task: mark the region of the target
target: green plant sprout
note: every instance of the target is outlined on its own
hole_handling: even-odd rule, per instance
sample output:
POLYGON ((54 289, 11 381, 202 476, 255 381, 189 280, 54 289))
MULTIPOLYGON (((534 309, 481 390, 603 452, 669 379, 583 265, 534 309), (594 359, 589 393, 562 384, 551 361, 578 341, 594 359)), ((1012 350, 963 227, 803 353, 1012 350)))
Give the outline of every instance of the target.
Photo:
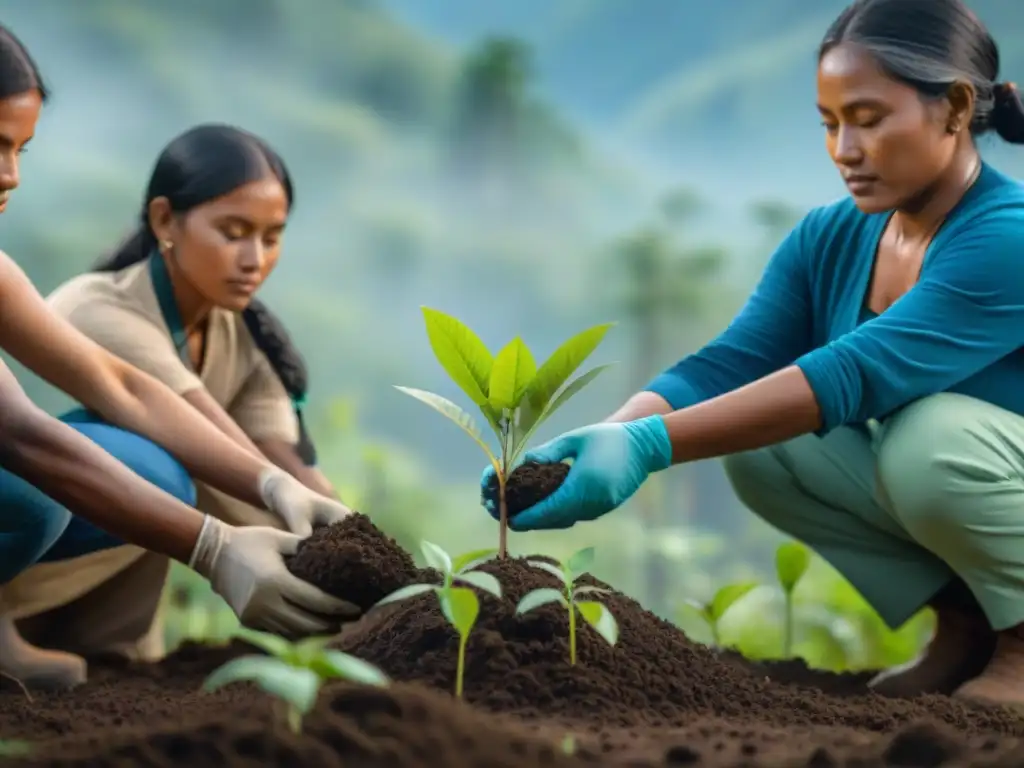
POLYGON ((320 687, 326 679, 337 678, 360 684, 383 687, 389 682, 384 673, 369 663, 342 652, 324 648, 332 637, 312 637, 293 643, 275 635, 242 629, 236 636, 264 650, 268 655, 248 655, 230 661, 213 672, 203 684, 203 690, 211 691, 231 683, 245 680, 254 682, 266 692, 279 698, 284 704, 287 724, 294 733, 301 733, 302 720, 315 704, 320 687))
POLYGON ((738 601, 759 585, 755 582, 744 582, 721 587, 708 603, 704 603, 690 599, 685 602, 686 606, 693 609, 707 624, 711 631, 713 646, 718 647, 722 646, 719 630, 720 622, 724 614, 738 601))
POLYGON ((466 646, 471 632, 479 615, 479 601, 473 590, 467 587, 457 586, 457 582, 476 587, 500 599, 502 595, 500 583, 493 575, 474 569, 495 554, 495 549, 475 550, 453 558, 443 548, 424 540, 421 544, 421 550, 429 566, 441 572, 443 579, 442 585, 428 584, 414 584, 403 587, 386 596, 376 603, 377 607, 431 592, 437 594, 442 613, 459 635, 455 692, 456 698, 461 698, 463 690, 466 646))
POLYGON ((0 758, 6 758, 21 757, 29 755, 32 750, 32 746, 29 742, 18 740, 12 740, 0 739, 0 758))
POLYGON ((782 654, 784 659, 791 659, 794 641, 794 616, 793 593, 797 585, 808 569, 811 561, 810 552, 805 546, 797 542, 788 542, 779 546, 776 552, 776 574, 784 596, 784 625, 782 654))
POLYGON ((472 416, 452 401, 431 392, 402 386, 397 389, 427 404, 462 428, 484 451, 494 468, 498 482, 499 527, 498 558, 507 557, 507 529, 508 515, 505 492, 507 479, 536 429, 609 365, 597 366, 582 374, 562 389, 563 385, 600 343, 612 323, 595 326, 576 335, 564 343, 538 368, 531 351, 517 336, 494 356, 474 332, 456 318, 423 306, 427 335, 435 357, 452 380, 480 410, 498 438, 498 452, 491 451, 472 416))
POLYGON ((576 612, 580 614, 609 645, 614 646, 618 640, 619 628, 616 619, 604 604, 591 600, 578 601, 580 595, 592 595, 609 594, 610 590, 588 585, 577 585, 576 581, 586 573, 594 558, 594 547, 589 547, 577 551, 563 565, 557 566, 541 560, 527 560, 528 564, 552 574, 561 581, 564 589, 540 588, 525 595, 517 605, 516 614, 520 615, 550 603, 559 603, 568 610, 569 626, 570 665, 576 665, 576 612))

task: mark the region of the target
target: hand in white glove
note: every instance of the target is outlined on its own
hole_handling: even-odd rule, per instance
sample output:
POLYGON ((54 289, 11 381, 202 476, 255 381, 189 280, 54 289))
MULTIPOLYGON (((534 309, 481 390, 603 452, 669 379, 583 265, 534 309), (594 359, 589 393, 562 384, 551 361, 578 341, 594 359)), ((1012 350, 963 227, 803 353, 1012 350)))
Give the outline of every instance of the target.
POLYGON ((259 480, 260 495, 269 510, 277 515, 283 520, 290 531, 304 538, 309 536, 315 526, 328 525, 339 521, 351 514, 351 510, 337 500, 324 496, 309 488, 283 470, 274 469, 263 471, 259 480))
POLYGON ((331 596, 289 572, 283 558, 296 552, 302 537, 267 527, 233 527, 207 515, 188 565, 209 580, 214 591, 224 599, 245 626, 289 638, 336 633, 344 621, 357 618, 361 612, 357 606, 331 596))

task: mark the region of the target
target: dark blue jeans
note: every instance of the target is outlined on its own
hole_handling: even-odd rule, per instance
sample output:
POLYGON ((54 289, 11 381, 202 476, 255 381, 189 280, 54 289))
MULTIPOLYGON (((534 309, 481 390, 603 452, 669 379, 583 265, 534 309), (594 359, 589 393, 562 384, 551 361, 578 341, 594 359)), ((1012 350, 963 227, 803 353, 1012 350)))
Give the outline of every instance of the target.
MULTIPOLYGON (((122 545, 122 541, 72 513, 31 484, 4 469, 0 469, 0 584, 6 583, 35 563, 63 560, 122 545)), ((91 440, 143 478, 189 505, 195 505, 195 487, 186 470, 165 450, 147 439, 104 422, 81 408, 62 415, 60 419, 91 440)))

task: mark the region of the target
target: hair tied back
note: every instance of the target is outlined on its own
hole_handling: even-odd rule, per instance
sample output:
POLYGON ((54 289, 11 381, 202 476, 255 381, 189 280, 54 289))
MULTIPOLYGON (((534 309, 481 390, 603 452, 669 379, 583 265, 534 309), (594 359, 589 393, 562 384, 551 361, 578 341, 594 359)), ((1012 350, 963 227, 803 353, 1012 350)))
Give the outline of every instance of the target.
POLYGON ((992 128, 1007 142, 1018 144, 1024 144, 1024 105, 1016 85, 1011 82, 1001 82, 993 86, 994 105, 990 120, 992 128))

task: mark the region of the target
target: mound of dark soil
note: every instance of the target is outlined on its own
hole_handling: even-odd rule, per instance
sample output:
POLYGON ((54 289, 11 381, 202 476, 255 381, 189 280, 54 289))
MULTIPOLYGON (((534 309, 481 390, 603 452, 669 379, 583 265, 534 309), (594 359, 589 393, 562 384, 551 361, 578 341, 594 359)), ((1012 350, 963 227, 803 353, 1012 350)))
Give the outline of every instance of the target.
MULTIPOLYGON (((511 472, 506 485, 506 503, 509 519, 554 493, 566 478, 570 468, 568 464, 561 462, 549 464, 541 464, 537 462, 525 462, 511 472)), ((492 477, 486 490, 487 497, 497 505, 499 486, 496 477, 492 477)))
MULTIPOLYGON (((567 611, 553 603, 521 617, 514 612, 520 598, 534 589, 558 586, 553 576, 518 559, 486 562, 480 569, 496 576, 505 591, 501 600, 480 592, 481 614, 467 645, 464 699, 484 709, 534 720, 572 722, 589 720, 594 727, 681 726, 701 717, 727 717, 778 725, 835 725, 872 731, 894 731, 907 722, 926 721, 944 722, 964 734, 995 732, 1024 737, 1024 720, 1009 711, 967 706, 943 696, 897 701, 872 694, 832 697, 817 689, 779 684, 689 641, 678 628, 643 609, 636 601, 617 593, 601 597, 620 624, 620 640, 613 648, 581 621, 577 637, 578 665, 569 666, 567 611)), ((424 595, 397 605, 392 611, 370 613, 339 638, 342 649, 377 665, 396 679, 416 682, 451 691, 456 671, 457 636, 440 612, 435 595, 424 595)))
POLYGON ((418 571, 410 555, 372 523, 365 515, 354 513, 339 523, 315 529, 311 536, 301 543, 296 554, 287 561, 288 568, 295 575, 314 584, 329 594, 353 603, 366 611, 381 599, 400 587, 413 582, 418 577, 418 571))

